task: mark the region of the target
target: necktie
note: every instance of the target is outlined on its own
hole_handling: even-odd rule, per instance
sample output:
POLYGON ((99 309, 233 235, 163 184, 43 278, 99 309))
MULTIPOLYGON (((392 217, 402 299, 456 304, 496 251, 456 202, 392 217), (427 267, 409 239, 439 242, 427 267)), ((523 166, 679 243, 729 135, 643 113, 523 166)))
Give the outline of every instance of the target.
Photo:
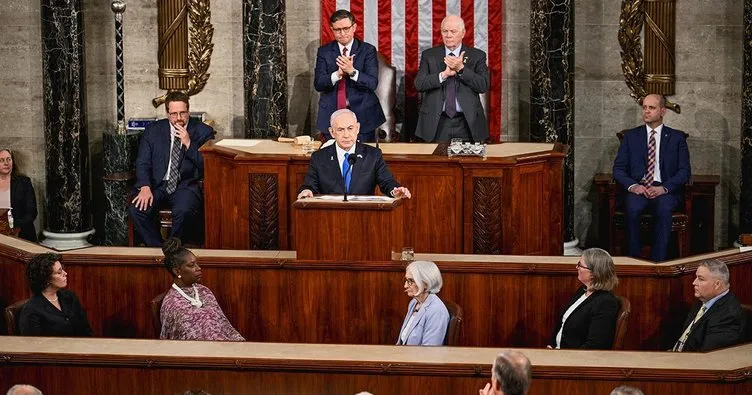
MULTIPOLYGON (((344 75, 342 79, 338 82, 337 91, 337 109, 343 109, 347 107, 346 92, 346 83, 347 75, 344 75)), ((347 56, 348 51, 346 47, 342 51, 342 56, 347 56)))
MULTIPOLYGON (((448 117, 452 118, 457 115, 456 102, 456 78, 453 76, 446 78, 446 91, 445 112, 448 117)), ((448 56, 454 57, 455 56, 452 52, 448 56)))
POLYGON ((650 132, 650 136, 648 144, 648 155, 647 172, 643 178, 641 182, 643 185, 648 186, 652 185, 654 177, 655 165, 656 148, 656 144, 655 135, 657 131, 653 130, 650 132))
POLYGON ((342 174, 345 185, 345 189, 349 194, 349 189, 352 176, 352 172, 347 172, 350 168, 349 158, 350 154, 349 153, 345 153, 344 159, 342 165, 342 174))
POLYGON ((179 167, 180 169, 180 159, 181 143, 179 138, 175 137, 173 140, 172 148, 170 153, 171 163, 169 171, 169 177, 166 190, 167 194, 172 194, 176 189, 180 176, 179 167))
POLYGON ((695 323, 702 317, 706 310, 706 307, 703 303, 703 305, 696 315, 692 322, 687 327, 674 347, 674 351, 678 351, 681 352, 695 323))

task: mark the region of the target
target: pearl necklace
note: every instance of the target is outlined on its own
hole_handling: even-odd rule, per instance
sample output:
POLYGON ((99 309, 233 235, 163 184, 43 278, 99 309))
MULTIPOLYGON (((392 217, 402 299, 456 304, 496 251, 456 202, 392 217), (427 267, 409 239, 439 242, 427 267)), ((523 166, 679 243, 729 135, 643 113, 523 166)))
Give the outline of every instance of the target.
POLYGON ((201 308, 203 304, 200 299, 198 290, 195 284, 193 286, 195 298, 188 296, 177 284, 173 283, 172 286, 177 292, 187 300, 189 301, 191 305, 196 307, 201 308))

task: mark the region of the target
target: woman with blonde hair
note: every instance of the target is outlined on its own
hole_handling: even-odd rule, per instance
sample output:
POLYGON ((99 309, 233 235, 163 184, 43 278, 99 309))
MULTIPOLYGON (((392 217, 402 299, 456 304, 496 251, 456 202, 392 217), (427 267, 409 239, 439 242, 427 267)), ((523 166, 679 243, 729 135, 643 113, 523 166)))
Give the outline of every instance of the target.
POLYGON ((618 279, 615 273, 615 266, 609 253, 599 248, 592 248, 584 251, 576 267, 578 279, 582 285, 575 293, 566 308, 561 314, 553 332, 548 348, 565 349, 612 349, 615 332, 617 318, 620 305, 618 300, 612 291, 618 283, 618 279))

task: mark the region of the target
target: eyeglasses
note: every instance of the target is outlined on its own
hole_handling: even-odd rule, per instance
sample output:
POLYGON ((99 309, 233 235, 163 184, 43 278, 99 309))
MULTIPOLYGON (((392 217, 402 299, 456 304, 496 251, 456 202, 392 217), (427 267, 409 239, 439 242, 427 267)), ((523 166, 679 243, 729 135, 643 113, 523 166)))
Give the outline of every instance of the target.
POLYGON ((339 28, 332 28, 332 31, 336 34, 343 34, 349 32, 349 31, 354 25, 354 24, 347 27, 339 28))
POLYGON ((405 283, 409 286, 411 286, 415 284, 415 280, 411 278, 405 278, 404 281, 405 279, 404 283, 405 283))
POLYGON ((584 269, 585 270, 592 271, 592 269, 584 265, 579 262, 578 262, 576 266, 578 268, 584 269))
POLYGON ((12 162, 12 158, 8 157, 6 158, 0 158, 0 163, 10 163, 12 162))
POLYGON ((188 112, 182 111, 184 112, 176 112, 168 113, 168 116, 173 117, 171 118, 183 117, 189 114, 189 112, 188 112))

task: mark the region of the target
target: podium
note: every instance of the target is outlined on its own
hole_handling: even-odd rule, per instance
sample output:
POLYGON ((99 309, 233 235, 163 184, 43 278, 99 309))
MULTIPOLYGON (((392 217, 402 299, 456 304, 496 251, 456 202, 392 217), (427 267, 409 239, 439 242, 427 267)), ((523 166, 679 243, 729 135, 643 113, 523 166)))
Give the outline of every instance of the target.
POLYGON ((343 195, 325 195, 312 198, 299 199, 292 204, 294 236, 298 260, 381 261, 390 261, 392 251, 400 251, 406 246, 404 210, 401 206, 403 199, 395 199, 382 196, 348 196, 348 201, 343 201, 343 195))

